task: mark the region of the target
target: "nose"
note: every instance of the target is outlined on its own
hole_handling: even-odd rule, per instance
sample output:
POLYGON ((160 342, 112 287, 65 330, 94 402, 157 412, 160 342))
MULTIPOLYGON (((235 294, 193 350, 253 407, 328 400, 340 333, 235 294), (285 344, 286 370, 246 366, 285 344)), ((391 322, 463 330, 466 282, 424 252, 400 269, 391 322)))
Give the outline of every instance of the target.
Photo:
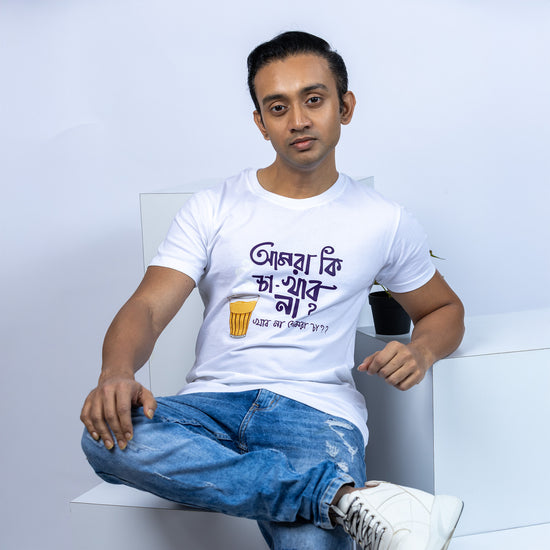
POLYGON ((302 105, 297 105, 292 107, 292 115, 290 118, 291 132, 300 132, 307 129, 311 126, 311 121, 302 105))

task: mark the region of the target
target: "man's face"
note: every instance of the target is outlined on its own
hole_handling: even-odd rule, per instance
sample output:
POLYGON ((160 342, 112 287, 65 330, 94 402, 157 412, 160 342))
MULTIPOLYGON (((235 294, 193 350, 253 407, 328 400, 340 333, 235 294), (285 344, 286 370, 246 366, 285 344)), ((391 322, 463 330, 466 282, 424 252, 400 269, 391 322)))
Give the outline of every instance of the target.
POLYGON ((334 160, 334 151, 340 136, 341 124, 347 124, 351 119, 355 102, 352 92, 345 93, 342 109, 339 99, 335 79, 325 58, 313 54, 301 54, 272 62, 260 69, 255 78, 255 90, 261 109, 261 113, 254 111, 254 119, 265 139, 270 140, 277 154, 277 161, 295 170, 306 171, 315 169, 327 161, 334 160))

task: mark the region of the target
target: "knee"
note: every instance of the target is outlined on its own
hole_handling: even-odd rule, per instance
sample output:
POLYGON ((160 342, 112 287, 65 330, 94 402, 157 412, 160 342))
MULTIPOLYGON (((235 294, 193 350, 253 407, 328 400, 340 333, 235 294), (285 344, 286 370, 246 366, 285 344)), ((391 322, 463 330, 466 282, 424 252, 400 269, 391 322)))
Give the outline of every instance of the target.
POLYGON ((111 476, 129 479, 140 472, 156 459, 163 452, 150 443, 150 434, 142 432, 140 426, 134 425, 134 438, 128 444, 126 448, 120 449, 116 443, 111 449, 107 449, 101 440, 97 441, 91 437, 89 433, 85 428, 81 440, 81 447, 92 469, 102 478, 112 482, 111 476))
POLYGON ((97 443, 93 438, 92 438, 87 429, 84 429, 81 440, 81 447, 87 458, 97 443))
POLYGON ((101 464, 108 458, 109 452, 105 447, 101 441, 94 440, 85 428, 81 440, 81 447, 89 463, 96 472, 101 469, 101 464))
POLYGON ((120 476, 120 461, 117 457, 117 446, 110 450, 104 447, 103 441, 95 441, 85 429, 81 441, 81 446, 88 462, 98 477, 107 482, 115 484, 119 484, 124 483, 120 476))

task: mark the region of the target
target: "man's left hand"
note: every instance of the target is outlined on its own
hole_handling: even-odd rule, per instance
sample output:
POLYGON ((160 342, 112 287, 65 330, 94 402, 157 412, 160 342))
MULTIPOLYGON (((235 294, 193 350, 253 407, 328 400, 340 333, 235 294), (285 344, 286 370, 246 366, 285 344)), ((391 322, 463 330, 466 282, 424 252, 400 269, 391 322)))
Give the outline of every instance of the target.
POLYGON ((424 377, 431 365, 423 352, 412 343, 406 345, 396 341, 391 341, 381 350, 367 357, 358 367, 358 371, 365 371, 371 375, 376 374, 384 378, 386 382, 400 390, 407 390, 420 382, 424 377))

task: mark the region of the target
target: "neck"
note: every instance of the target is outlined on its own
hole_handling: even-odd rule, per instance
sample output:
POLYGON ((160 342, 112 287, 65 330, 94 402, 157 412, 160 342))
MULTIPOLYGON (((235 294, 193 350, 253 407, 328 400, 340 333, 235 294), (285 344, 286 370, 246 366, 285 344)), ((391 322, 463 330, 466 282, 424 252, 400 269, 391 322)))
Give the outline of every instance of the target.
POLYGON ((337 180, 339 175, 334 164, 327 166, 319 167, 314 170, 299 170, 291 169, 275 161, 273 164, 265 168, 258 170, 257 175, 260 185, 265 189, 270 192, 290 198, 299 199, 304 199, 319 195, 328 190, 337 180))

